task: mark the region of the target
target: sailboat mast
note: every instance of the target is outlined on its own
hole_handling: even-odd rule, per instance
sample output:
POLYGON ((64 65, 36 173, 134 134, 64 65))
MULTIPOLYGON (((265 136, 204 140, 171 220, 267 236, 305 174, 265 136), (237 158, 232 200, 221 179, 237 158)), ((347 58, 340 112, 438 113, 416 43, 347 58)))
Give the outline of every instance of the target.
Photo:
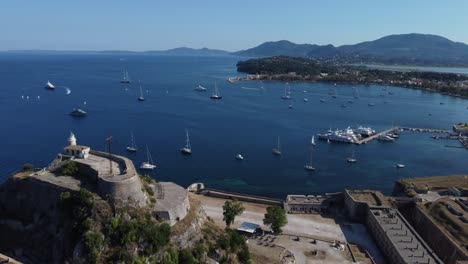
POLYGON ((277 149, 280 150, 280 138, 278 135, 277 149))
POLYGON ((191 148, 190 143, 189 134, 187 129, 186 132, 186 148, 190 149, 191 148))

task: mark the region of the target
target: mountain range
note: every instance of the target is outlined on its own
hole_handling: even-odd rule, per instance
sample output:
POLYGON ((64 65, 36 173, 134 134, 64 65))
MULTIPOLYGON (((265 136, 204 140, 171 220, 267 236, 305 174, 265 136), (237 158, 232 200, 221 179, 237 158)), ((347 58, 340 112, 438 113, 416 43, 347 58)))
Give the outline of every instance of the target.
POLYGON ((460 42, 455 42, 441 36, 426 34, 411 33, 409 34, 389 35, 376 40, 363 42, 351 45, 345 45, 341 46, 308 44, 298 44, 285 40, 270 42, 266 42, 258 46, 248 49, 234 52, 230 52, 222 50, 203 48, 199 49, 184 47, 165 50, 152 50, 140 52, 121 50, 89 51, 64 51, 30 50, 16 50, 11 52, 34 53, 56 53, 61 52, 69 53, 73 52, 78 53, 116 53, 139 54, 172 55, 210 56, 231 55, 249 57, 267 57, 283 55, 286 56, 312 58, 322 61, 341 63, 357 63, 370 64, 374 63, 389 64, 405 64, 435 66, 468 66, 468 45, 460 42))
POLYGON ((340 62, 353 63, 374 63, 397 64, 434 65, 468 66, 468 45, 459 42, 455 42, 443 37, 435 35, 410 33, 412 34, 389 35, 376 40, 364 42, 352 45, 345 45, 337 47, 330 45, 297 44, 284 40, 273 42, 266 42, 256 47, 249 49, 233 53, 240 56, 259 57, 266 57, 282 55, 288 56, 313 58, 321 60, 335 60, 340 62))

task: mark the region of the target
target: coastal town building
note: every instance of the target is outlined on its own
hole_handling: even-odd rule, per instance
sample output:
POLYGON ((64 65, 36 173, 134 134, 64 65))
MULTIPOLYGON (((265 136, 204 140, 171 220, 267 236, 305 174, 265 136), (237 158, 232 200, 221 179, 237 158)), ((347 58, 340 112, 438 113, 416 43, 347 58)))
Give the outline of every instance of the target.
POLYGON ((324 202, 326 199, 326 197, 319 195, 316 196, 312 195, 287 195, 286 200, 284 204, 285 211, 290 214, 299 213, 316 213, 320 214, 325 208, 324 202))

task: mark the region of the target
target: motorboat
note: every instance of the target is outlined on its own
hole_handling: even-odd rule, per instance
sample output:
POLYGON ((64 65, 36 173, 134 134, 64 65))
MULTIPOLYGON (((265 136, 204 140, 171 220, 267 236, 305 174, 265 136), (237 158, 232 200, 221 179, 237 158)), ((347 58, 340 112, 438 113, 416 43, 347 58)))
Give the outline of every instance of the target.
POLYGON ((70 113, 70 115, 77 117, 83 117, 87 115, 87 112, 80 108, 74 108, 70 113))
POLYGON ((401 169, 399 168, 403 168, 406 166, 404 164, 398 163, 400 164, 396 164, 396 168, 401 169))
POLYGON ((244 160, 244 157, 240 154, 238 154, 234 157, 238 160, 244 160))
POLYGON ((55 88, 55 86, 49 81, 47 81, 45 88, 50 90, 54 90, 55 88))
POLYGON ((395 141, 395 139, 387 135, 382 135, 378 137, 379 142, 380 141, 387 142, 391 142, 395 141))
POLYGON ((194 89, 197 91, 204 91, 202 92, 207 91, 207 88, 204 87, 200 85, 199 85, 194 89))

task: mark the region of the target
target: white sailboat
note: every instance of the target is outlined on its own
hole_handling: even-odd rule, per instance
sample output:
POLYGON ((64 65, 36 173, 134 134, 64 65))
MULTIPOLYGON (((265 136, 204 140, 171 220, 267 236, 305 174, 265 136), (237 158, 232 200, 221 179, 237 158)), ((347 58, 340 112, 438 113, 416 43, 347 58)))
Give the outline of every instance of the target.
POLYGON ((49 81, 47 81, 45 88, 47 89, 54 90, 55 88, 55 86, 49 81))
POLYGON ((315 146, 316 145, 314 135, 313 135, 311 139, 311 145, 315 146))
POLYGON ((304 169, 308 171, 314 171, 315 169, 315 167, 313 167, 312 162, 312 153, 313 149, 311 146, 310 151, 310 157, 309 164, 308 162, 305 166, 304 164, 304 169))
POLYGON ((141 166, 140 164, 140 169, 145 170, 152 170, 156 168, 156 165, 153 164, 153 161, 148 147, 146 144, 147 154, 147 160, 146 162, 142 162, 141 166))
POLYGON ((290 93, 291 94, 290 88, 288 84, 286 84, 284 90, 284 95, 280 97, 282 98, 280 99, 284 99, 286 100, 291 99, 290 93))
POLYGON ((129 152, 137 152, 137 149, 134 137, 133 132, 131 132, 131 145, 126 147, 126 150, 129 152))
POLYGON ((215 87, 214 85, 215 90, 213 94, 209 97, 212 99, 222 99, 222 97, 219 93, 216 82, 215 83, 215 87))
POLYGON ((181 149, 182 154, 190 155, 192 154, 190 142, 188 130, 186 130, 186 143, 185 147, 181 149))
POLYGON ((356 160, 355 155, 354 149, 353 147, 351 154, 351 156, 347 158, 347 162, 350 163, 355 163, 357 162, 357 158, 356 160))
POLYGON ((140 95, 137 99, 137 100, 142 101, 146 100, 145 99, 143 96, 142 88, 141 83, 139 80, 140 95))
POLYGON ((279 155, 277 156, 281 155, 281 149, 280 142, 280 138, 278 135, 277 146, 274 148, 273 149, 272 153, 275 155, 279 155))
POLYGON ((125 68, 127 67, 124 67, 123 74, 123 76, 121 80, 119 81, 122 83, 130 83, 130 81, 127 69, 125 68))

